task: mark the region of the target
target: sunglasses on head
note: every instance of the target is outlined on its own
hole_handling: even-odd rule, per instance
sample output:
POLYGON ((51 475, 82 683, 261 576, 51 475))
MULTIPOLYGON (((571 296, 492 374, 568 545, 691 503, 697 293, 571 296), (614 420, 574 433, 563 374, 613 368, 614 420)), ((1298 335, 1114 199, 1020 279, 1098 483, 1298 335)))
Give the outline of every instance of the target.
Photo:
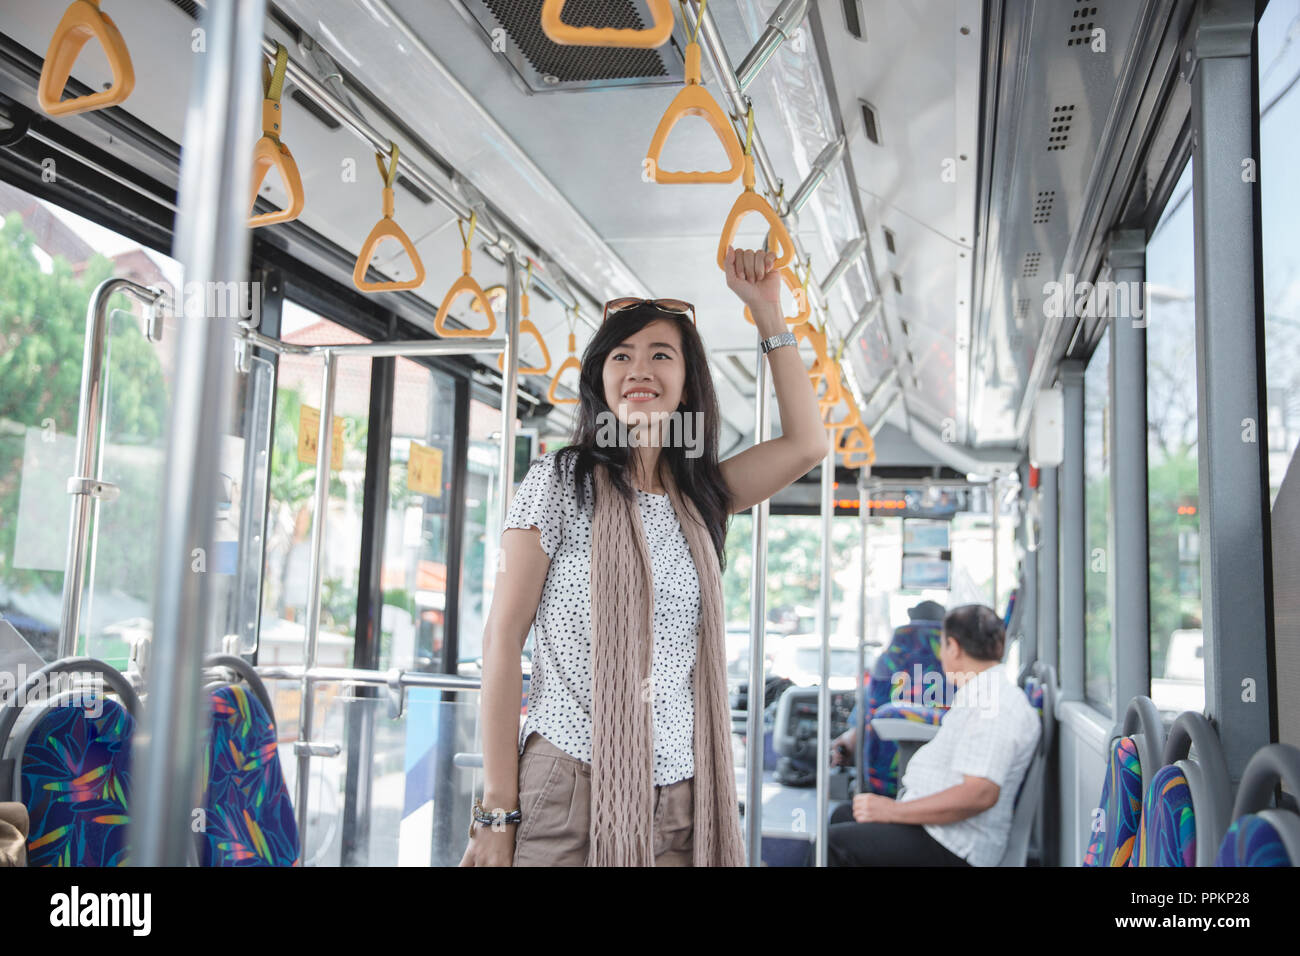
POLYGON ((648 304, 661 311, 673 314, 689 314, 693 325, 697 324, 693 305, 682 300, 670 298, 650 299, 634 297, 622 297, 610 300, 605 305, 601 323, 610 316, 638 306, 648 304))

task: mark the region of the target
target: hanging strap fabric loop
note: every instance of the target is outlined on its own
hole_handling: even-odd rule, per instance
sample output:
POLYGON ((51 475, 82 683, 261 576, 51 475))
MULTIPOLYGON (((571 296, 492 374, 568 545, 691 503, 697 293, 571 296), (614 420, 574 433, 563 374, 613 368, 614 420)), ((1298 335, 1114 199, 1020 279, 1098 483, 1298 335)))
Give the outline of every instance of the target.
POLYGON ((468 249, 470 245, 476 226, 477 214, 477 210, 472 210, 469 222, 469 229, 467 235, 464 225, 464 220, 459 218, 457 223, 462 239, 464 248, 468 249))
POLYGON ((752 156, 752 141, 754 121, 754 114, 752 102, 750 102, 748 106, 746 122, 746 132, 744 148, 744 155, 748 156, 752 156))
POLYGON ((390 143, 390 156, 386 162, 385 157, 377 152, 375 157, 378 170, 385 187, 391 189, 397 177, 398 165, 398 160, 400 153, 397 143, 390 143))
MULTIPOLYGON (((689 42, 693 44, 697 42, 700 26, 708 0, 702 0, 696 20, 695 26, 692 32, 689 42)), ((688 21, 685 0, 679 0, 679 6, 681 7, 683 27, 687 25, 688 21)))
POLYGON ((288 55, 287 51, 283 44, 277 44, 277 49, 274 68, 272 69, 265 61, 263 62, 264 98, 276 102, 280 101, 282 95, 287 65, 288 55))

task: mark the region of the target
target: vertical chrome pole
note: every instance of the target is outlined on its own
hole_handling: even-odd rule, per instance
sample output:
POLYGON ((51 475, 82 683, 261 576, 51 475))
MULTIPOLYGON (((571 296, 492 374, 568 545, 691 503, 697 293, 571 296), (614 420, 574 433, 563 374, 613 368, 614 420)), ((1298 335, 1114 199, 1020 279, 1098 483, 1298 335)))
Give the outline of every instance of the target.
POLYGON ((999 495, 1000 491, 999 480, 995 477, 989 486, 991 497, 990 505, 991 509, 992 567, 992 600, 991 605, 996 615, 1001 616, 998 600, 999 568, 999 516, 1000 504, 999 495))
POLYGON ((70 507, 69 540, 65 563, 58 650, 58 657, 63 658, 75 656, 80 625, 88 535, 93 504, 102 494, 101 473, 97 465, 101 458, 101 434, 104 415, 105 373, 106 350, 110 334, 108 304, 114 292, 125 292, 150 305, 158 298, 145 287, 126 279, 110 278, 100 283, 92 294, 87 307, 77 428, 74 474, 68 481, 67 490, 72 499, 70 507))
MULTIPOLYGON (((514 466, 514 444, 517 397, 518 354, 518 334, 521 306, 518 266, 513 250, 506 253, 507 322, 502 394, 501 456, 499 475, 500 494, 498 504, 500 520, 499 527, 504 528, 505 520, 509 507, 513 484, 514 466)), ((489 574, 486 579, 491 580, 493 576, 489 574)))
POLYGON ((822 465, 821 490, 821 555, 819 607, 818 611, 821 646, 818 698, 818 711, 816 761, 817 768, 816 785, 817 812, 816 817, 816 866, 825 867, 827 862, 826 831, 828 786, 828 759, 830 743, 830 693, 829 688, 832 579, 831 570, 831 531, 834 512, 833 490, 836 455, 834 430, 827 429, 827 456, 822 465))
POLYGON ((317 665, 318 642, 321 614, 325 533, 327 522, 332 455, 333 413, 338 357, 331 349, 323 353, 320 408, 317 440, 316 477, 309 559, 307 599, 303 654, 303 674, 300 685, 299 728, 297 747, 297 771, 296 798, 299 837, 305 862, 306 854, 311 752, 314 706, 314 682, 308 674, 317 665))
POLYGON ((862 757, 866 723, 864 678, 866 668, 865 661, 865 645, 868 635, 870 563, 868 553, 869 522, 870 518, 869 480, 870 466, 863 466, 859 471, 858 483, 861 568, 860 607, 860 621, 858 645, 858 661, 855 690, 855 703, 859 717, 856 729, 854 763, 856 770, 856 793, 865 792, 865 770, 862 757))
MULTIPOLYGON (((746 787, 745 816, 748 865, 761 866, 762 789, 764 754, 764 712, 765 696, 764 647, 766 624, 765 598, 767 551, 767 522, 770 502, 766 499, 752 507, 752 561, 750 586, 751 632, 748 700, 746 714, 746 787)), ((770 432, 769 383, 769 367, 760 349, 757 355, 756 380, 755 444, 764 441, 770 432)))
MULTIPOLYGON (((163 492, 159 557, 156 569, 150 699, 144 718, 143 739, 132 760, 136 776, 130 838, 135 865, 185 865, 194 847, 190 823, 197 796, 198 751, 205 721, 199 670, 212 623, 210 575, 198 572, 198 557, 211 555, 222 445, 230 394, 230 342, 235 316, 186 315, 178 323, 163 492)), ((208 5, 202 20, 208 51, 196 58, 183 142, 175 249, 188 287, 208 291, 235 280, 243 288, 248 276, 248 199, 257 107, 262 96, 261 73, 265 0, 230 0, 208 5)))

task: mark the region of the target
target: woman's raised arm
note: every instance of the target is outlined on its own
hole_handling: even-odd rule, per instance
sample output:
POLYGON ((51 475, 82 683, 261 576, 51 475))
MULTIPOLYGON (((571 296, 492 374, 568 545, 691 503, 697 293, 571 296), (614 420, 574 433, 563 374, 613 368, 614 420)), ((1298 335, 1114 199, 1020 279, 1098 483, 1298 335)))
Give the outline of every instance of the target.
MULTIPOLYGON (((731 513, 742 511, 770 497, 805 474, 827 455, 828 439, 812 385, 796 346, 775 348, 768 355, 782 427, 782 435, 757 444, 719 464, 732 498, 731 513)), ((763 250, 729 250, 725 262, 728 285, 750 309, 761 339, 788 331, 780 310, 780 275, 769 268, 775 257, 763 250)))

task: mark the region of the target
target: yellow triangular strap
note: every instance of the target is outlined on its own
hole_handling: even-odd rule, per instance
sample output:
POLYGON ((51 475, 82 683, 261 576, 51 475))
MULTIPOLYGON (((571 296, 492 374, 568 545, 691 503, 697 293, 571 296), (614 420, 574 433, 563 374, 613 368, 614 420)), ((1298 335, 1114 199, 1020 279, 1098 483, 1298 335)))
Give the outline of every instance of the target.
MULTIPOLYGON (((543 355, 543 364, 539 366, 529 366, 519 365, 518 370, 519 374, 535 374, 540 375, 549 373, 551 362, 551 357, 547 346, 540 332, 534 323, 529 318, 521 318, 519 329, 520 336, 527 334, 531 335, 537 343, 543 355)), ((504 371, 504 353, 499 353, 498 358, 498 369, 504 371)))
POLYGON ((857 468, 871 466, 875 461, 874 441, 870 433, 865 426, 860 424, 849 431, 843 452, 844 456, 844 466, 851 468, 857 468))
POLYGON ((665 184, 732 183, 743 172, 744 162, 742 147, 727 115, 712 96, 700 84, 700 49, 697 43, 690 43, 686 51, 686 84, 677 94, 661 118, 652 138, 647 154, 655 182, 665 184), (663 168, 660 157, 667 140, 677 123, 687 115, 704 119, 714 131, 723 147, 730 165, 728 169, 720 171, 670 171, 663 168))
POLYGON ((255 145, 251 187, 250 214, 266 176, 272 167, 278 169, 289 198, 288 204, 282 210, 251 216, 248 227, 253 228, 291 221, 300 215, 305 205, 305 199, 301 177, 296 163, 288 147, 282 143, 278 143, 268 136, 262 136, 255 145))
MULTIPOLYGON (((767 221, 772 236, 781 249, 772 267, 780 270, 790 264, 794 256, 794 244, 786 228, 767 201, 750 188, 746 188, 735 201, 724 224, 718 245, 717 262, 719 269, 725 269, 726 247, 732 245, 742 219, 750 213, 758 213, 767 221)), ((747 169, 752 169, 752 156, 745 159, 747 169)))
POLYGON ((38 84, 38 101, 43 110, 51 116, 66 116, 116 105, 126 100, 132 91, 135 80, 132 63, 123 37, 111 18, 99 10, 99 0, 75 0, 66 10, 55 31, 47 52, 38 84), (112 71, 113 81, 109 89, 66 100, 60 99, 75 63, 86 43, 92 38, 99 41, 112 71))
POLYGON ((354 268, 353 279, 357 288, 365 292, 399 291, 418 288, 426 279, 426 270, 410 238, 394 220, 395 200, 392 184, 397 175, 399 148, 393 143, 390 152, 390 162, 386 165, 381 154, 376 155, 377 166, 385 184, 382 193, 383 216, 375 225, 364 243, 354 268), (409 258, 416 273, 412 279, 403 281, 369 282, 365 280, 366 272, 378 246, 385 239, 394 239, 401 243, 409 258))
POLYGON ((541 13, 541 26, 547 37, 554 43, 564 45, 622 47, 633 48, 655 48, 666 42, 671 35, 674 25, 674 20, 670 0, 646 0, 653 19, 653 25, 645 29, 575 27, 563 22, 561 17, 566 0, 544 0, 541 13))
POLYGON ((576 334, 571 330, 568 339, 568 356, 560 365, 553 376, 547 392, 548 401, 556 405, 574 405, 579 404, 579 399, 562 397, 556 394, 556 388, 560 381, 562 375, 568 370, 573 369, 581 373, 581 363, 576 354, 576 334))

